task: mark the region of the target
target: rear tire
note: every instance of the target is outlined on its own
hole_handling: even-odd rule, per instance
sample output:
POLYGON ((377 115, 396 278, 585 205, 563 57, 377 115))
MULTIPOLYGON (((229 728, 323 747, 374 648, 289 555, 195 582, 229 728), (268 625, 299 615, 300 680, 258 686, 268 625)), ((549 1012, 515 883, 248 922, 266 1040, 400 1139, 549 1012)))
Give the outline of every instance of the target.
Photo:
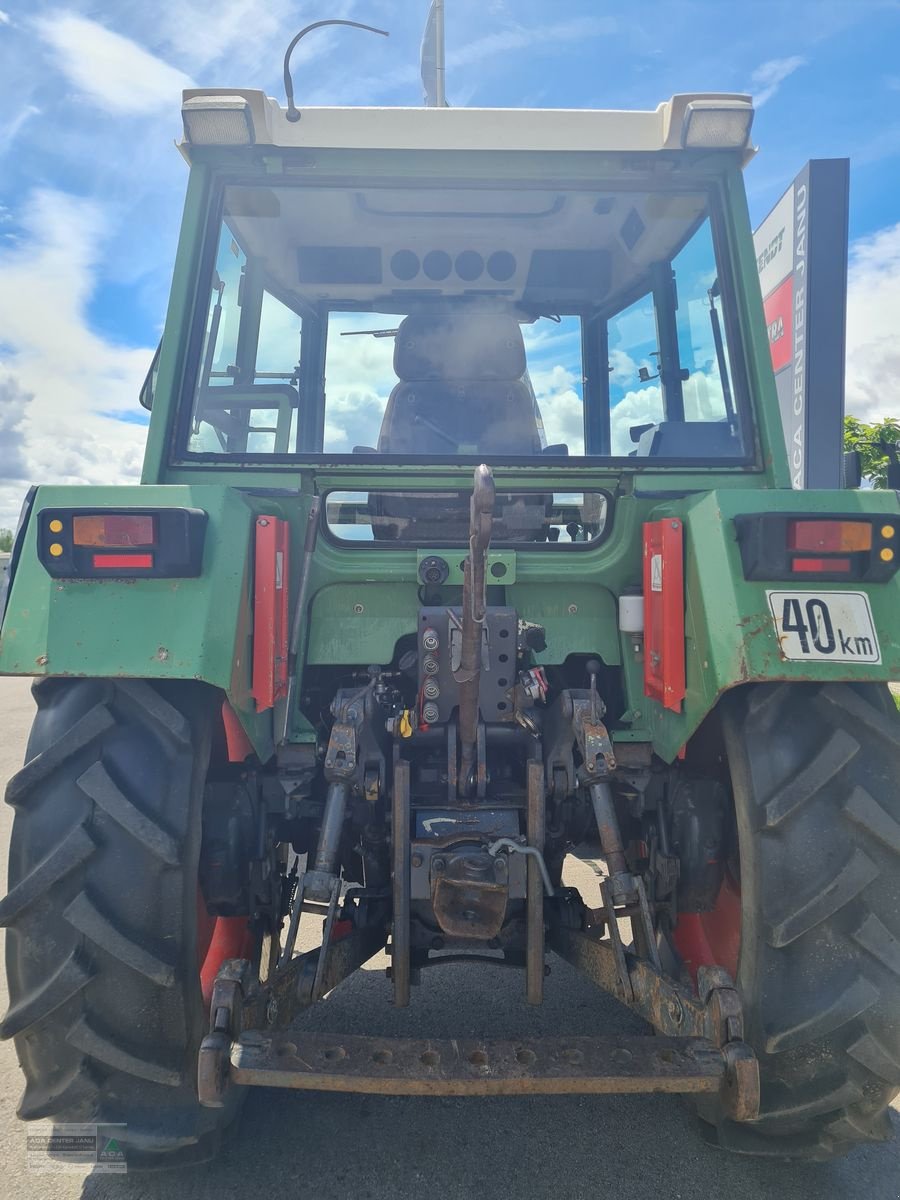
POLYGON ((883 1141, 892 1136, 889 1105, 900 1089, 900 719, 886 686, 781 684, 744 688, 725 699, 723 727, 734 792, 740 855, 741 925, 737 983, 744 1005, 746 1037, 759 1055, 762 1085, 761 1118, 750 1125, 719 1120, 715 1130, 721 1146, 744 1153, 825 1159, 845 1153, 856 1144, 883 1141))
POLYGON ((0 1028, 2 1038, 13 1037, 27 1084, 17 1114, 24 1119, 52 1118, 56 1122, 125 1122, 124 1145, 129 1166, 150 1167, 204 1159, 214 1154, 222 1128, 235 1116, 241 1093, 226 1110, 202 1109, 196 1095, 196 1054, 206 1026, 198 966, 198 868, 204 783, 210 754, 212 693, 201 685, 151 685, 145 682, 46 679, 33 687, 38 708, 22 770, 10 780, 5 800, 15 809, 9 864, 9 893, 0 903, 0 922, 8 927, 6 959, 11 1004, 0 1028))

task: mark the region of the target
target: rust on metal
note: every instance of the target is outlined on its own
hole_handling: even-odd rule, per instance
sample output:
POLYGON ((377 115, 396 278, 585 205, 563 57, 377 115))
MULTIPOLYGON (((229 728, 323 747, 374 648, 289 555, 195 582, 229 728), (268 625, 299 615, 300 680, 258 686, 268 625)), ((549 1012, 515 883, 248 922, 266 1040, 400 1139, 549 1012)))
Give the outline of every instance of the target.
POLYGON ((391 1095, 483 1096, 494 1095, 633 1093, 718 1093, 726 1071, 725 1055, 710 1042, 698 1039, 630 1037, 525 1039, 516 1041, 387 1039, 289 1031, 276 1035, 246 1034, 231 1051, 231 1079, 235 1084, 391 1095))
POLYGON ((721 1097, 726 1114, 733 1120, 752 1120, 758 1115, 760 1098, 758 1061, 752 1050, 743 1040, 743 1019, 740 998, 727 972, 721 967, 704 968, 698 974, 699 996, 695 997, 649 963, 624 951, 617 940, 603 940, 581 931, 554 924, 551 930, 550 947, 604 990, 623 1000, 621 988, 623 960, 628 983, 625 1002, 664 1036, 699 1038, 710 1042, 725 1051, 728 1067, 721 1097))

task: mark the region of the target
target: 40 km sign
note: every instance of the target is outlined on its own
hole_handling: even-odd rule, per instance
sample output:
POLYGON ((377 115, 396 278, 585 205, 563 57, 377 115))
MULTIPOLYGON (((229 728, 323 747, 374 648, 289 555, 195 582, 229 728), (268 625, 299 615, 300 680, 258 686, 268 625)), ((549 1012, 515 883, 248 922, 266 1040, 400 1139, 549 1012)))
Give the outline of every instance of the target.
POLYGON ((842 486, 842 442, 849 174, 848 159, 810 160, 756 231, 754 238, 770 351, 794 487, 837 488, 842 486))
POLYGON ((767 591, 768 598, 782 655, 787 661, 808 660, 842 662, 881 663, 880 648, 867 595, 860 592, 801 592, 767 591))

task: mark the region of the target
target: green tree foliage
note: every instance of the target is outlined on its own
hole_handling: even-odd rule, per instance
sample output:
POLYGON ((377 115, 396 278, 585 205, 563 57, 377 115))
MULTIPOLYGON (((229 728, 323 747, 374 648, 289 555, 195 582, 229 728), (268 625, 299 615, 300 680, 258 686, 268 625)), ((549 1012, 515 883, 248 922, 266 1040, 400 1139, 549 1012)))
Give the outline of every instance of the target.
POLYGON ((893 450, 900 441, 900 419, 887 418, 875 423, 866 423, 848 415, 844 419, 844 451, 860 451, 863 477, 871 481, 873 487, 887 487, 887 470, 890 460, 888 449, 893 450))
POLYGON ((12 550, 13 536, 13 532, 7 528, 0 528, 0 552, 8 552, 12 550))

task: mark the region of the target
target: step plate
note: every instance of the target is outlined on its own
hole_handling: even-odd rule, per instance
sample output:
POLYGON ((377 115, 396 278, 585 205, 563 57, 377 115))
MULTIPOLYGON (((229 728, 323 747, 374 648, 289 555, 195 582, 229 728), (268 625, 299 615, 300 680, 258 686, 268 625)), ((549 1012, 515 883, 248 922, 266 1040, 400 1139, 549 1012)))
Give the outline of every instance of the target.
POLYGON ((423 1040, 340 1036, 292 1031, 272 1036, 249 1030, 232 1046, 230 1079, 235 1084, 391 1095, 500 1095, 596 1093, 713 1093, 719 1091, 726 1068, 722 1052, 705 1039, 651 1037, 560 1038, 513 1040, 423 1040))

